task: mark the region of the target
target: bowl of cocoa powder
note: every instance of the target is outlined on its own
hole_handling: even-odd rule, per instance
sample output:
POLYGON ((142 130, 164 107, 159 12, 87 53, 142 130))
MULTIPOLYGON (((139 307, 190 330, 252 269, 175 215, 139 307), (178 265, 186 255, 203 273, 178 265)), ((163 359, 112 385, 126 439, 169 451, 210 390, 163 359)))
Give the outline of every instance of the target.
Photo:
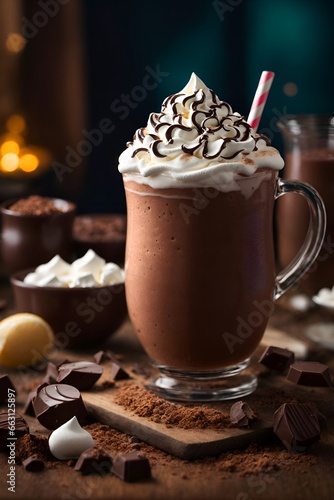
POLYGON ((125 255, 126 231, 126 215, 122 214, 91 214, 76 216, 74 221, 73 232, 74 251, 79 257, 83 255, 91 248, 100 256, 108 262, 114 262, 120 264, 124 263, 125 255))
POLYGON ((76 209, 75 203, 61 199, 34 195, 16 200, 7 200, 1 204, 0 209, 2 223, 1 246, 2 260, 6 271, 10 274, 19 270, 37 266, 51 259, 54 255, 58 254, 66 260, 71 259, 73 248, 72 232, 76 209))

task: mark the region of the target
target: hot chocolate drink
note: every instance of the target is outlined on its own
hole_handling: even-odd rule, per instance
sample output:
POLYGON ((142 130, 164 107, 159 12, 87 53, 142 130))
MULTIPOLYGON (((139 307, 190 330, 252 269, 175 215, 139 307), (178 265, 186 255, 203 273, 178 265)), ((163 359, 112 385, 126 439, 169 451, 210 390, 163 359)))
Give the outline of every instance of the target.
MULTIPOLYGON (((299 179, 310 184, 317 189, 325 204, 327 215, 327 229, 323 247, 316 262, 300 283, 301 287, 311 294, 315 294, 323 287, 332 287, 334 283, 334 177, 334 149, 322 148, 296 150, 286 153, 285 175, 289 178, 299 179)), ((279 258, 281 265, 286 266, 298 252, 306 236, 309 223, 309 210, 306 202, 300 197, 294 195, 280 200, 277 207, 278 217, 278 232, 279 258)))
MULTIPOLYGON (((271 147, 265 137, 255 133, 246 121, 193 74, 189 82, 182 91, 165 99, 160 113, 152 113, 145 128, 139 129, 120 157, 119 169, 125 184, 128 214, 125 273, 126 293, 129 314, 135 330, 146 351, 163 375, 151 385, 153 389, 175 399, 221 399, 248 394, 257 386, 253 376, 237 384, 231 375, 239 373, 248 364, 249 358, 260 342, 273 306, 273 302, 305 269, 304 254, 286 277, 283 272, 279 280, 275 280, 275 266, 272 225, 274 198, 296 188, 277 181, 277 171, 283 167, 283 161, 277 150, 271 147), (217 380, 223 380, 221 387, 217 388, 217 380)), ((319 250, 319 238, 315 245, 312 240, 312 252, 319 250)))
POLYGON ((126 183, 127 206, 130 214, 127 247, 126 290, 132 321, 140 339, 152 360, 161 365, 183 370, 215 370, 236 364, 248 358, 257 347, 264 332, 272 307, 274 284, 274 257, 272 231, 272 219, 276 176, 274 171, 266 170, 251 177, 237 181, 240 190, 227 193, 205 189, 164 189, 162 196, 156 196, 156 191, 148 186, 130 182, 126 183))

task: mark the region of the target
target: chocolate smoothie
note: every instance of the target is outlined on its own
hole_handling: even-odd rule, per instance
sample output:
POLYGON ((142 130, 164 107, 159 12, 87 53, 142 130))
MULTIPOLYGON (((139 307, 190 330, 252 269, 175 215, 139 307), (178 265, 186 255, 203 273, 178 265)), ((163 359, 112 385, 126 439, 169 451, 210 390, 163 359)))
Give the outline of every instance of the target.
POLYGON ((212 189, 163 189, 158 192, 149 186, 132 182, 125 182, 128 213, 128 229, 126 263, 126 289, 128 308, 132 323, 150 358, 159 365, 181 370, 216 370, 242 362, 252 354, 262 338, 272 307, 274 284, 274 259, 272 223, 276 172, 270 169, 237 180, 238 190, 225 193, 212 189))
POLYGON ((119 160, 119 169, 123 176, 126 193, 128 218, 126 253, 126 292, 129 315, 140 340, 150 357, 165 373, 169 370, 187 373, 215 373, 223 370, 235 373, 247 364, 247 360, 260 342, 272 309, 275 285, 274 257, 272 223, 277 171, 283 167, 283 160, 264 136, 255 133, 246 121, 193 74, 185 89, 164 99, 160 113, 151 113, 146 127, 138 130, 119 160))
MULTIPOLYGON (((332 287, 334 283, 334 149, 325 148, 294 150, 286 154, 285 176, 291 179, 298 179, 308 183, 317 189, 325 204, 327 215, 327 228, 323 247, 316 262, 305 276, 300 280, 301 287, 311 294, 315 294, 323 287, 332 287)), ((278 249, 280 264, 285 267, 295 257, 302 245, 308 229, 309 219, 309 211, 306 201, 296 194, 279 200, 277 205, 278 225, 278 249)))

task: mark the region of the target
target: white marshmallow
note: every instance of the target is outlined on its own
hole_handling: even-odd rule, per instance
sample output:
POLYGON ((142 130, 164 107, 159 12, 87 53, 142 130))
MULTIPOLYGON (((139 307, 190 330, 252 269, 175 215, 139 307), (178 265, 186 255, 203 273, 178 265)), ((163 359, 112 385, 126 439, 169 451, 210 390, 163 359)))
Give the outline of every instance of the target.
POLYGON ((86 288, 90 287, 107 286, 125 282, 125 272, 116 264, 111 262, 107 263, 104 259, 100 257, 90 248, 83 257, 74 261, 71 265, 66 262, 58 255, 45 264, 38 266, 34 272, 27 274, 23 281, 28 284, 38 286, 69 287, 69 288, 82 287, 86 288))
POLYGON ((88 273, 80 273, 71 277, 71 281, 67 284, 70 288, 81 287, 85 288, 90 287, 94 287, 99 286, 99 284, 95 279, 94 275, 90 272, 86 272, 88 273))
POLYGON ((117 264, 113 263, 109 263, 105 264, 101 272, 99 281, 102 286, 111 285, 124 282, 124 272, 117 264))
POLYGON ((47 275, 42 277, 38 279, 37 285, 39 286, 58 287, 62 288, 67 287, 66 283, 65 283, 58 278, 55 274, 49 274, 47 275))
POLYGON ((81 427, 76 417, 74 417, 52 432, 49 438, 49 447, 53 456, 60 460, 75 459, 79 457, 83 451, 94 446, 94 441, 91 435, 81 427))
POLYGON ((93 274, 96 281, 99 281, 99 276, 102 270, 102 269, 106 262, 103 258, 99 257, 92 249, 89 249, 84 256, 74 261, 71 266, 71 274, 75 276, 79 273, 83 273, 85 272, 93 274))
POLYGON ((70 264, 65 261, 58 255, 56 255, 48 262, 37 267, 35 271, 37 274, 45 276, 51 274, 53 274, 59 277, 59 276, 64 275, 70 272, 71 266, 70 264))

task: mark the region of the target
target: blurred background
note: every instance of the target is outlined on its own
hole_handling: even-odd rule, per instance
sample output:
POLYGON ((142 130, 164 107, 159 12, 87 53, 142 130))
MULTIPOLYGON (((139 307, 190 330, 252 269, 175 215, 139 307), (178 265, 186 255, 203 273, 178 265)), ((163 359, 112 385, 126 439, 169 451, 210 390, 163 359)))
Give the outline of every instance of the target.
POLYGON ((78 204, 78 213, 125 212, 125 200, 121 177, 117 169, 118 157, 137 128, 145 125, 150 112, 160 110, 162 100, 168 95, 182 89, 193 70, 224 100, 230 103, 235 111, 247 116, 262 69, 275 71, 276 75, 259 129, 270 137, 274 146, 282 149, 281 136, 275 124, 278 117, 288 113, 333 113, 332 25, 334 5, 331 0, 183 0, 158 1, 154 0, 0 0, 0 199, 34 193, 65 198, 78 204))

